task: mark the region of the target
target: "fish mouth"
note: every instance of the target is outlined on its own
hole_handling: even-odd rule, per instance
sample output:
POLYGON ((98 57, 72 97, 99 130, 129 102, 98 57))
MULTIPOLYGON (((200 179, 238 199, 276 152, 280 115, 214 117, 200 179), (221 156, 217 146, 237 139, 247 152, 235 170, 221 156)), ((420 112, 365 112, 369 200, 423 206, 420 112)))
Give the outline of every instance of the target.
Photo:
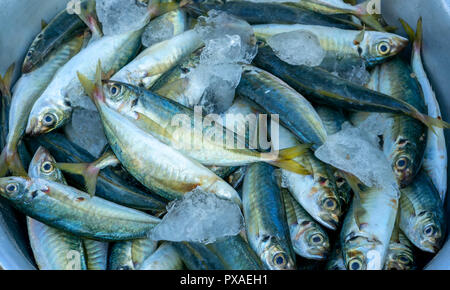
POLYGON ((26 134, 31 136, 35 136, 39 135, 44 134, 50 131, 49 127, 41 126, 41 122, 40 122, 35 118, 34 118, 30 120, 26 130, 26 134))
POLYGON ((33 64, 29 62, 24 62, 23 66, 22 67, 22 72, 23 74, 30 73, 33 69, 33 64))
POLYGON ((392 40, 393 42, 391 54, 395 55, 397 54, 401 51, 408 45, 409 41, 408 39, 400 36, 397 36, 392 40))
POLYGON ((323 225, 329 229, 334 230, 336 230, 340 220, 339 221, 339 217, 336 214, 332 213, 327 213, 323 215, 322 214, 321 221, 322 225, 323 225))

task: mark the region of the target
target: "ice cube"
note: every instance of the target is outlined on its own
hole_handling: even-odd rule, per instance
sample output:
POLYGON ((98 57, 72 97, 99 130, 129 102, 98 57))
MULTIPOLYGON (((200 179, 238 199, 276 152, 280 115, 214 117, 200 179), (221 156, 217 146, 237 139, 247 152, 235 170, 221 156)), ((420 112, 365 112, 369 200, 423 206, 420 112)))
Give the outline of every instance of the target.
POLYGON ((361 182, 370 187, 374 186, 384 188, 388 186, 392 186, 396 187, 396 180, 390 164, 383 153, 373 141, 373 139, 362 129, 353 126, 348 123, 345 123, 342 130, 335 134, 329 136, 324 144, 315 151, 315 156, 324 162, 344 171, 348 172, 359 178, 361 182))
POLYGON ((185 12, 180 9, 168 12, 152 20, 147 26, 142 36, 142 43, 145 47, 149 47, 157 43, 171 38, 185 31, 187 27, 187 17, 185 12))
POLYGON ((66 125, 64 129, 67 137, 70 141, 76 144, 86 150, 94 156, 99 157, 107 143, 107 141, 103 130, 103 126, 99 115, 97 111, 93 111, 81 109, 74 109, 70 123, 66 125))
POLYGON ((207 17, 203 16, 198 18, 198 23, 194 28, 202 37, 205 42, 211 40, 223 38, 226 35, 231 36, 236 35, 240 37, 241 41, 241 54, 243 59, 248 63, 250 63, 256 55, 257 51, 256 40, 252 27, 245 21, 224 12, 214 10, 210 10, 207 17))
POLYGON ((267 42, 281 60, 293 65, 298 65, 317 66, 321 64, 326 54, 325 50, 321 46, 318 37, 314 34, 308 31, 302 30, 295 30, 297 31, 286 32, 274 35, 269 38, 267 42))
POLYGON ((187 194, 180 200, 174 201, 168 205, 168 212, 157 226, 153 230, 150 238, 154 240, 179 241, 183 241, 209 243, 213 242, 222 237, 237 235, 243 228, 243 217, 241 212, 239 206, 231 202, 220 198, 213 194, 205 192, 200 189, 197 189, 187 194))
POLYGON ((111 35, 124 33, 129 31, 133 31, 142 28, 148 21, 150 14, 147 7, 137 4, 136 0, 96 0, 96 9, 98 18, 102 25, 104 35, 111 35))

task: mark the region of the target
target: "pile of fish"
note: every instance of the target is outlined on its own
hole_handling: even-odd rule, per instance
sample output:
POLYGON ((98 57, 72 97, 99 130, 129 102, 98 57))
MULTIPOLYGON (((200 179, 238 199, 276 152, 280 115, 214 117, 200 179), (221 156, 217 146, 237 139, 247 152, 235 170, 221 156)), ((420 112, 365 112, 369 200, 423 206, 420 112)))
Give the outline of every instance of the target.
POLYGON ((44 25, 27 51, 20 77, 11 90, 14 65, 1 77, 0 201, 26 215, 26 226, 35 261, 39 269, 331 269, 338 270, 393 269, 403 270, 419 268, 441 248, 447 234, 443 203, 447 189, 447 155, 443 130, 450 126, 441 119, 439 106, 421 61, 422 24, 420 19, 415 31, 403 21, 409 40, 400 36, 370 6, 371 0, 360 4, 338 0, 148 0, 83 0, 76 15, 65 9, 44 25))

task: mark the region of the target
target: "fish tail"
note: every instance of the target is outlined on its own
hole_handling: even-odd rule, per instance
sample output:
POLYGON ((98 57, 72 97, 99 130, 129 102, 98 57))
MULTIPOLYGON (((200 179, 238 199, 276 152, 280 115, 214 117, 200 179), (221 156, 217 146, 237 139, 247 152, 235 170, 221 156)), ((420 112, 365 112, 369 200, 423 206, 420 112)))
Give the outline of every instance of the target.
POLYGON ((411 42, 413 42, 413 49, 416 51, 420 51, 422 46, 422 41, 423 37, 422 36, 423 32, 422 21, 422 16, 418 19, 416 31, 415 33, 414 30, 404 19, 400 18, 398 19, 401 23, 411 42))
POLYGON ((300 156, 304 154, 308 151, 311 146, 308 144, 302 144, 296 146, 284 149, 279 151, 278 156, 276 160, 268 162, 270 164, 277 167, 299 174, 303 175, 307 175, 311 173, 307 169, 297 162, 292 159, 300 156))
POLYGON ((11 85, 13 76, 15 69, 15 63, 12 63, 7 70, 4 76, 1 76, 0 74, 0 93, 4 96, 12 97, 11 90, 11 85))
POLYGON ((12 149, 7 146, 6 145, 0 156, 0 175, 1 177, 5 176, 8 172, 10 172, 15 176, 22 176, 27 177, 28 175, 24 167, 17 149, 12 149))
POLYGON ((102 37, 103 33, 97 17, 96 8, 96 2, 94 1, 85 1, 82 6, 80 12, 78 15, 83 22, 88 26, 92 34, 92 36, 91 40, 96 40, 102 37))
POLYGON ((81 175, 84 179, 86 191, 92 196, 96 195, 95 194, 98 175, 101 168, 95 166, 95 162, 93 163, 56 163, 55 166, 59 169, 65 172, 77 175, 81 175))
POLYGON ((412 117, 413 117, 420 121, 430 129, 435 135, 436 133, 433 127, 441 128, 446 129, 450 129, 450 124, 444 121, 439 117, 438 118, 434 118, 416 111, 412 113, 412 117))

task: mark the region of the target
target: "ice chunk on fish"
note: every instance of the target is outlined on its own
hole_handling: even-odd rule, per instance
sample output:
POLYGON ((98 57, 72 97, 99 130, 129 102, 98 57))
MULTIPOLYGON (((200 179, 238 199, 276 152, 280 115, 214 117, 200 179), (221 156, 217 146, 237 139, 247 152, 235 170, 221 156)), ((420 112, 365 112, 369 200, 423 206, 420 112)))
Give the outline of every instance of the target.
POLYGON ((243 229, 243 217, 238 205, 229 201, 220 198, 213 194, 208 194, 200 189, 197 189, 187 194, 180 200, 175 201, 169 204, 167 213, 160 224, 153 230, 151 237, 154 240, 199 242, 208 243, 213 242, 222 237, 236 235, 243 229))

